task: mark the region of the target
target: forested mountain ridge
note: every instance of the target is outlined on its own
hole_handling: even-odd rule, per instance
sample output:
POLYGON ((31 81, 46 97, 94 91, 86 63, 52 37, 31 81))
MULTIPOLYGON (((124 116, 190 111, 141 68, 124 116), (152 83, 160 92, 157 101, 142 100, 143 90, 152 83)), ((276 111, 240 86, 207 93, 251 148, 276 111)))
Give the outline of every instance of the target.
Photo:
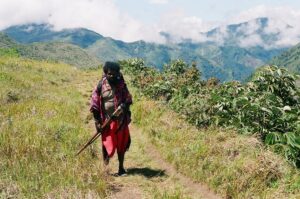
POLYGON ((300 73, 300 44, 299 44, 279 55, 274 57, 270 62, 270 64, 281 66, 282 66, 288 69, 289 71, 294 72, 298 74, 300 73))
POLYGON ((30 44, 21 44, 9 38, 6 34, 0 33, 0 55, 6 53, 14 53, 20 56, 40 60, 47 60, 59 62, 63 62, 77 67, 83 67, 87 68, 92 67, 97 67, 101 63, 99 59, 91 55, 83 49, 76 45, 64 42, 37 42, 30 44))
POLYGON ((267 34, 265 30, 268 25, 268 18, 259 18, 252 21, 236 24, 229 25, 223 28, 219 27, 205 33, 199 33, 199 36, 205 36, 206 40, 202 42, 196 42, 189 40, 183 40, 178 43, 172 43, 160 44, 142 41, 126 42, 103 36, 93 31, 84 28, 68 29, 64 29, 56 32, 50 24, 30 24, 17 26, 13 26, 3 30, 6 34, 20 43, 47 42, 57 41, 70 43, 84 48, 90 55, 95 56, 102 61, 109 60, 121 60, 136 57, 144 59, 147 64, 161 69, 164 64, 176 59, 181 59, 188 63, 195 62, 202 73, 202 77, 206 79, 212 77, 216 77, 223 81, 237 80, 244 81, 258 67, 269 62, 271 58, 283 52, 287 47, 266 48, 262 45, 269 45, 278 40, 277 34, 267 34), (253 33, 260 37, 263 43, 246 46, 244 41, 250 42, 253 33), (245 31, 245 27, 249 26, 255 22, 257 29, 251 34, 245 31), (224 28, 227 32, 223 42, 219 43, 214 39, 223 34, 224 28))

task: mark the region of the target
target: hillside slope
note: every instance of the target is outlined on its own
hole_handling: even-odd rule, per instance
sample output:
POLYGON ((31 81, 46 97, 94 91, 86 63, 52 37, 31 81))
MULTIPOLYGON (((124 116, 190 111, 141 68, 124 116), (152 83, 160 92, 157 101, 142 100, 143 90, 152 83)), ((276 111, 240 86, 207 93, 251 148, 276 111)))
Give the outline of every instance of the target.
POLYGON ((25 25, 13 26, 6 29, 3 32, 10 36, 12 38, 21 43, 27 44, 31 43, 40 42, 48 42, 55 41, 66 42, 74 44, 84 48, 92 44, 103 37, 99 34, 89 30, 82 28, 69 29, 65 29, 61 31, 53 31, 53 26, 46 24, 27 24, 25 25))
POLYGON ((142 99, 133 106, 137 109, 133 111, 140 124, 140 128, 144 129, 168 160, 175 164, 179 170, 194 179, 207 183, 226 198, 273 198, 289 198, 288 195, 299 194, 295 187, 299 187, 300 175, 296 168, 292 168, 289 163, 299 168, 299 136, 298 129, 299 111, 298 90, 295 86, 294 77, 283 70, 276 67, 266 67, 254 80, 243 87, 239 82, 232 82, 219 85, 212 80, 207 82, 199 79, 199 71, 193 66, 189 66, 181 61, 172 62, 162 71, 157 71, 144 65, 141 60, 129 60, 121 63, 124 69, 131 77, 131 84, 136 87, 138 95, 136 99, 142 99), (157 101, 144 101, 141 95, 157 101), (177 114, 173 113, 168 109, 175 110, 177 114), (284 89, 289 89, 289 93, 284 89), (190 125, 185 125, 189 121, 190 125))
POLYGON ((17 49, 21 56, 33 59, 44 60, 48 60, 66 63, 75 66, 79 68, 87 68, 96 67, 100 65, 101 63, 99 59, 93 56, 89 55, 86 51, 79 47, 75 45, 67 43, 59 42, 52 42, 50 43, 35 43, 28 45, 23 45, 18 47, 17 49))
POLYGON ((83 79, 85 73, 67 65, 50 63, 43 61, 24 60, 23 58, 11 57, 0 57, 0 154, 1 158, 0 165, 0 198, 84 198, 88 197, 97 198, 104 198, 106 185, 100 162, 90 153, 84 156, 74 158, 74 153, 82 144, 82 140, 87 140, 90 134, 89 130, 83 124, 84 119, 81 113, 85 102, 83 97, 76 87, 83 79))
POLYGON ((10 38, 5 34, 0 32, 0 48, 12 48, 17 46, 17 43, 10 38))
POLYGON ((134 122, 142 129, 143 135, 148 137, 157 148, 160 154, 170 163, 175 167, 177 171, 187 176, 196 182, 200 182, 206 184, 223 198, 270 198, 279 199, 300 197, 300 175, 299 171, 288 164, 284 158, 265 148, 261 143, 257 137, 239 134, 232 130, 212 127, 198 129, 188 124, 185 117, 179 115, 173 112, 161 102, 149 100, 140 96, 135 97, 140 100, 135 103, 133 109, 134 122))
POLYGON ((178 175, 175 170, 171 170, 168 164, 161 165, 162 161, 159 156, 153 157, 153 153, 149 154, 149 140, 141 134, 139 130, 131 126, 132 138, 135 142, 131 147, 125 162, 128 173, 127 177, 117 178, 112 175, 117 167, 117 160, 110 160, 111 168, 104 168, 102 164, 99 144, 99 140, 78 156, 73 156, 94 131, 93 121, 89 112, 89 104, 91 90, 101 74, 99 70, 82 71, 68 65, 49 63, 45 61, 35 61, 21 58, 4 56, 0 58, 0 101, 1 105, 0 110, 0 154, 1 158, 0 167, 0 198, 102 198, 107 197, 114 198, 189 198, 194 195, 197 199, 200 195, 209 196, 215 196, 208 189, 204 194, 202 189, 188 187, 187 182, 194 183, 188 179, 181 177, 185 181, 178 180, 178 175))
POLYGON ((282 66, 286 67, 289 71, 294 72, 299 74, 300 72, 300 44, 299 44, 295 46, 281 54, 273 58, 270 62, 270 64, 282 66))
POLYGON ((79 68, 83 67, 84 68, 98 67, 101 63, 101 62, 98 58, 93 56, 89 54, 83 49, 75 45, 69 43, 61 42, 34 43, 26 45, 20 44, 13 40, 4 33, 0 33, 0 54, 17 54, 20 56, 33 59, 42 60, 46 60, 66 63, 75 66, 79 68))
MULTIPOLYGON (((299 196, 300 178, 299 171, 289 165, 279 156, 263 147, 255 136, 247 136, 238 134, 231 130, 218 128, 198 129, 188 124, 180 115, 176 114, 163 104, 141 97, 135 89, 130 85, 129 89, 134 96, 132 129, 132 147, 126 156, 125 165, 128 170, 128 176, 123 178, 116 178, 106 175, 99 159, 97 143, 87 149, 83 154, 75 158, 74 154, 78 149, 90 136, 93 129, 91 117, 88 113, 88 103, 91 91, 101 74, 99 70, 82 71, 68 65, 29 60, 20 57, 0 57, 0 104, 0 143, 0 198, 102 198, 108 195, 114 197, 128 188, 127 194, 133 198, 187 198, 196 193, 190 185, 196 183, 196 190, 200 187, 199 182, 205 183, 223 197, 228 198, 295 198, 299 196), (162 156, 171 164, 166 167, 162 160, 157 160, 157 154, 162 156), (189 176, 184 178, 194 183, 189 184, 183 183, 181 175, 189 176), (157 147, 158 152, 148 145, 150 141, 157 147), (169 167, 175 167, 171 173, 169 167), (176 172, 182 173, 177 176, 176 172)), ((116 159, 113 159, 111 168, 117 169, 116 159)))

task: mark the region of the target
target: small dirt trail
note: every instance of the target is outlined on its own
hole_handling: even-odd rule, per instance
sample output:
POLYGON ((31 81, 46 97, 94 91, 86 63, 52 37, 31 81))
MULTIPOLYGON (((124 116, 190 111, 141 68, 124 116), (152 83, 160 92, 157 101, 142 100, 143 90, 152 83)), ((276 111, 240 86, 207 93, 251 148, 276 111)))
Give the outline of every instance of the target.
MULTIPOLYGON (((178 180, 182 187, 184 187, 185 191, 185 192, 189 197, 194 198, 199 198, 216 199, 220 199, 221 197, 217 195, 206 186, 206 185, 195 182, 189 178, 179 173, 174 167, 174 166, 164 160, 160 154, 160 152, 150 143, 146 137, 143 141, 139 138, 140 142, 145 146, 146 146, 148 150, 147 155, 148 156, 155 162, 160 165, 160 168, 164 170, 167 175, 172 177, 173 178, 178 180)), ((140 137, 143 136, 140 130, 141 129, 135 128, 133 127, 135 133, 140 137)))
MULTIPOLYGON (((130 188, 123 184, 129 184, 136 183, 142 190, 148 194, 138 198, 166 198, 170 197, 181 198, 208 198, 215 199, 220 198, 205 186, 201 184, 193 182, 192 180, 177 172, 175 168, 164 160, 157 149, 150 143, 148 138, 142 134, 142 132, 133 123, 130 127, 133 143, 131 150, 128 152, 125 164, 128 171, 128 177, 123 178, 119 178, 115 181, 124 186, 119 193, 112 193, 111 198, 124 198, 123 191, 130 188)), ((118 165, 114 165, 116 169, 118 165)))
MULTIPOLYGON (((138 127, 133 122, 130 126, 132 141, 131 146, 125 157, 125 162, 124 164, 128 175, 120 177, 115 177, 114 175, 118 169, 118 162, 116 153, 110 161, 110 165, 103 170, 107 170, 107 182, 109 186, 107 193, 109 199, 118 199, 165 198, 195 198, 216 199, 220 197, 215 194, 202 184, 196 183, 183 175, 179 174, 173 166, 165 161, 161 156, 159 152, 150 142, 146 135, 144 135, 138 127)), ((81 93, 87 99, 85 107, 86 109, 82 114, 86 122, 86 126, 92 133, 95 131, 92 118, 88 112, 88 108, 91 92, 97 82, 96 76, 94 74, 86 73, 77 86, 81 93)), ((92 148, 96 153, 100 161, 102 162, 100 150, 100 139, 93 144, 92 148)))

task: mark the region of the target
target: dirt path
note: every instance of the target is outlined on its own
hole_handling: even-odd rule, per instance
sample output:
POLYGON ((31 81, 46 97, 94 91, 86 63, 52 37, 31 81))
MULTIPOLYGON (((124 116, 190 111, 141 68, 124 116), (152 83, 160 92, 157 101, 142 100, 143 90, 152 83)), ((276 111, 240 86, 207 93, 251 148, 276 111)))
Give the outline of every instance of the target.
MULTIPOLYGON (((128 177, 116 178, 116 182, 121 184, 121 190, 112 193, 110 198, 126 198, 126 190, 130 190, 133 183, 139 186, 145 192, 149 194, 145 195, 141 195, 142 193, 135 192, 140 196, 136 197, 131 196, 127 198, 160 198, 164 197, 166 198, 170 197, 181 198, 202 198, 213 199, 220 198, 205 186, 194 182, 190 179, 178 173, 175 168, 164 160, 156 149, 148 140, 136 126, 132 125, 130 126, 132 138, 134 141, 130 152, 128 152, 125 164, 128 171, 128 177)), ((113 166, 117 168, 116 160, 113 166)))
MULTIPOLYGON (((152 160, 158 164, 165 172, 168 176, 171 176, 179 181, 181 185, 185 188, 185 192, 189 197, 194 198, 200 198, 215 199, 222 198, 218 196, 205 185, 193 181, 189 178, 177 172, 175 168, 161 157, 160 152, 149 142, 145 140, 141 142, 146 146, 148 151, 147 155, 152 158, 152 160)), ((143 136, 139 129, 133 127, 135 134, 136 132, 138 136, 143 136)))
MULTIPOLYGON (((193 182, 192 180, 178 173, 174 167, 163 159, 160 154, 143 133, 132 123, 130 127, 132 142, 130 150, 126 154, 124 164, 128 174, 127 176, 117 177, 113 176, 117 171, 118 167, 117 154, 112 158, 109 165, 106 169, 108 173, 107 179, 109 186, 109 190, 107 193, 109 199, 122 199, 161 198, 204 198, 211 199, 220 198, 211 191, 205 186, 201 184, 193 182)), ((93 85, 96 81, 94 76, 91 76, 87 73, 85 77, 78 83, 78 87, 82 94, 86 99, 86 105, 90 104, 88 103, 93 85)), ((93 120, 86 111, 83 115, 87 123, 87 128, 94 132, 93 120)), ((98 147, 100 144, 99 138, 92 146, 101 162, 101 155, 98 147)))

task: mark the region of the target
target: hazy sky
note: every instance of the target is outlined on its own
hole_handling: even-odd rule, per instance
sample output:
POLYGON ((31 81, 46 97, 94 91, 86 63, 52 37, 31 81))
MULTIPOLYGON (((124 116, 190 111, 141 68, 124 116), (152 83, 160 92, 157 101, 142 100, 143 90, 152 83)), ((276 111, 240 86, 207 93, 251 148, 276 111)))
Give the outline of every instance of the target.
MULTIPOLYGON (((13 25, 28 23, 50 23, 58 30, 64 28, 84 27, 95 31, 103 35, 130 42, 142 39, 148 41, 161 42, 165 42, 165 38, 160 35, 159 32, 167 32, 180 40, 182 38, 190 38, 196 41, 201 41, 198 33, 207 31, 217 26, 248 21, 260 17, 269 17, 273 19, 269 25, 268 31, 276 33, 282 31, 282 44, 287 44, 296 43, 300 32, 300 1, 294 0, 189 0, 0 0, 0 30, 13 25), (286 24, 295 27, 293 31, 289 30, 286 33, 286 24)), ((253 24, 245 29, 248 33, 255 32, 256 24, 253 24)), ((258 43, 260 38, 253 37, 258 43)))
POLYGON ((288 6, 292 8, 300 9, 300 1, 296 0, 115 0, 116 3, 123 12, 130 13, 131 16, 139 19, 145 22, 153 23, 158 21, 160 17, 166 13, 169 13, 175 11, 180 11, 184 12, 188 16, 195 16, 207 21, 220 21, 225 20, 231 17, 235 17, 239 13, 255 7, 264 5, 270 7, 284 7, 288 6))

